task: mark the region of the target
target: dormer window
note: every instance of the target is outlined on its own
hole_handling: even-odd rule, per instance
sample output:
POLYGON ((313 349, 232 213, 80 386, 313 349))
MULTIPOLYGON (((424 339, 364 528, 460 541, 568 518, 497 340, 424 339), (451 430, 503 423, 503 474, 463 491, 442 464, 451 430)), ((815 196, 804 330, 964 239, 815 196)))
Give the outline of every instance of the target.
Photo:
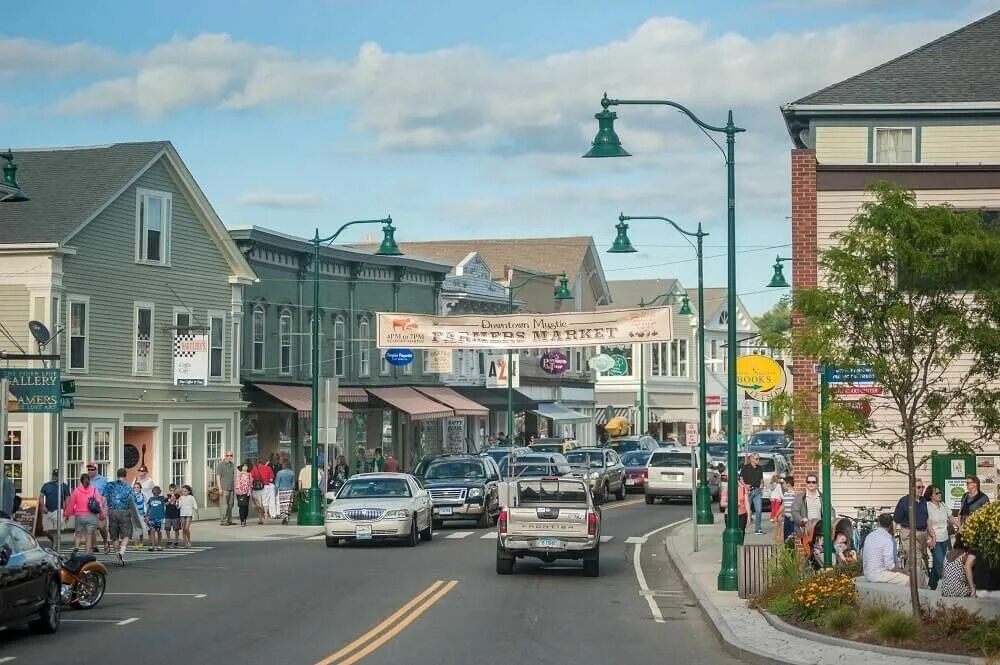
POLYGON ((911 128, 874 128, 874 145, 873 154, 875 163, 884 164, 912 164, 915 160, 915 130, 911 128))

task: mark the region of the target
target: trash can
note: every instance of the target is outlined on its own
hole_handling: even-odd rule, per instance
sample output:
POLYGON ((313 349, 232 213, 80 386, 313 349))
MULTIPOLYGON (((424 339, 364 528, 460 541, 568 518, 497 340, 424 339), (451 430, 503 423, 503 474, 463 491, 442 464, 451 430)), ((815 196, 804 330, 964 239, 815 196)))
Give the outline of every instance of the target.
POLYGON ((767 545, 741 545, 738 554, 738 594, 740 599, 746 599, 761 592, 766 588, 768 581, 768 563, 774 554, 776 545, 771 544, 767 545))

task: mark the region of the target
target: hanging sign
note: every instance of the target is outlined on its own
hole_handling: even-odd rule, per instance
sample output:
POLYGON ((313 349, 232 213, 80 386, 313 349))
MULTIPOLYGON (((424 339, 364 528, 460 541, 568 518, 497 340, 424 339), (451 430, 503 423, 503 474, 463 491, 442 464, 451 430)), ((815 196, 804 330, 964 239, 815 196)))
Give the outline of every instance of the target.
POLYGON ((174 373, 174 384, 180 386, 204 386, 208 384, 209 357, 209 347, 207 331, 197 331, 191 330, 183 333, 179 332, 175 335, 173 349, 174 373))
POLYGON ((545 353, 540 360, 540 366, 543 371, 549 374, 556 375, 564 373, 569 368, 569 360, 568 356, 560 351, 555 350, 545 353))
POLYGON ((393 348, 386 350, 384 355, 386 362, 394 366, 404 366, 413 362, 414 357, 414 353, 411 349, 393 348))
POLYGON ((60 369, 0 368, 0 377, 8 380, 7 394, 0 397, 6 400, 9 412, 42 413, 56 413, 60 411, 61 392, 60 369))
MULTIPOLYGON (((508 357, 506 353, 489 353, 486 358, 487 362, 486 371, 486 388, 508 388, 508 357)), ((515 388, 519 388, 519 359, 517 354, 512 354, 510 360, 512 364, 510 371, 511 387, 515 388)))
POLYGON ((425 359, 425 372, 429 373, 448 374, 452 373, 453 369, 453 355, 451 349, 428 349, 423 351, 425 359))
POLYGON ((673 337, 671 307, 539 314, 515 314, 496 316, 440 316, 400 313, 377 313, 377 347, 384 348, 401 346, 412 348, 483 348, 512 349, 550 347, 576 347, 624 344, 668 340, 673 337))
POLYGON ((787 380, 783 366, 768 356, 750 354, 741 356, 737 359, 736 368, 738 387, 746 392, 748 397, 757 401, 770 401, 784 392, 787 380))
POLYGON ((615 362, 609 354, 601 353, 590 358, 588 362, 589 368, 600 373, 606 372, 610 370, 615 366, 615 362))

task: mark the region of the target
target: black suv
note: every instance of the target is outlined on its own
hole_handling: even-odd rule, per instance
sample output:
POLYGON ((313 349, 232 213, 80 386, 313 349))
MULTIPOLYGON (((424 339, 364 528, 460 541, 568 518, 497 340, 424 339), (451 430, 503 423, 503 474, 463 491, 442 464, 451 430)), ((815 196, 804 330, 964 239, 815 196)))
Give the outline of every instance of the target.
POLYGON ((496 521, 500 511, 498 493, 500 474, 496 464, 489 456, 465 455, 442 455, 424 458, 417 466, 414 475, 418 477, 429 492, 433 501, 433 513, 434 527, 439 528, 445 520, 461 520, 476 521, 479 527, 488 527, 496 521))

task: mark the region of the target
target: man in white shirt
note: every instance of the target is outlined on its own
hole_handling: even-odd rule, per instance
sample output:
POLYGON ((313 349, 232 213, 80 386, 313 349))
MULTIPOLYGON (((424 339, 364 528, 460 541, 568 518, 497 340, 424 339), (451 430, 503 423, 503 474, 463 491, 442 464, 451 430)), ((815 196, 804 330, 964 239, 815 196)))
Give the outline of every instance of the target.
POLYGON ((904 585, 909 584, 909 577, 896 564, 896 543, 892 533, 893 525, 893 519, 892 515, 885 513, 878 516, 878 523, 879 527, 865 538, 862 554, 864 576, 869 582, 886 583, 904 585))

